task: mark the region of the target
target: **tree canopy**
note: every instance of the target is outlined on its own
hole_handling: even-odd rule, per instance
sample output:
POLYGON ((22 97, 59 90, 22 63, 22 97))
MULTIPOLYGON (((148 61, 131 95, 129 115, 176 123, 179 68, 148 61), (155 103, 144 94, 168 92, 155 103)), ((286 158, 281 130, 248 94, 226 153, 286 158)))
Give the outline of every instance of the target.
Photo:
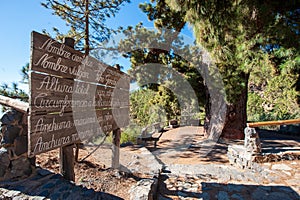
POLYGON ((152 0, 152 3, 139 4, 141 9, 155 25, 155 30, 144 28, 141 23, 134 27, 129 27, 123 31, 125 38, 117 47, 124 52, 124 56, 130 59, 131 63, 131 67, 129 73, 141 87, 153 90, 155 93, 151 102, 154 105, 159 105, 166 113, 167 119, 179 118, 182 112, 188 108, 194 113, 200 112, 199 107, 204 106, 205 102, 205 90, 202 77, 199 71, 194 67, 192 63, 187 60, 193 60, 193 57, 200 57, 199 49, 194 48, 194 44, 188 44, 184 43, 184 39, 179 34, 186 24, 183 18, 183 14, 175 11, 172 11, 164 1, 157 1, 155 5, 152 0), (181 92, 171 91, 174 87, 181 88, 181 92), (183 88, 182 82, 188 83, 189 88, 183 88), (191 93, 195 93, 196 98, 191 98, 191 93), (154 63, 158 65, 150 65, 154 63), (159 65, 162 67, 157 67, 159 65))
MULTIPOLYGON (((105 22, 107 18, 114 17, 116 13, 120 10, 121 5, 126 2, 130 2, 130 0, 67 0, 46 0, 41 4, 45 7, 52 10, 54 15, 58 16, 65 21, 67 26, 70 26, 70 30, 67 35, 68 36, 74 38, 76 42, 76 46, 81 50, 85 51, 86 55, 88 55, 90 50, 96 47, 100 43, 109 38, 110 34, 114 32, 114 30, 106 25, 105 22)), ((65 37, 66 35, 59 32, 58 28, 54 28, 59 38, 65 37)))
MULTIPOLYGON (((249 76, 256 74, 250 81, 258 80, 257 74, 265 76, 264 72, 271 72, 270 76, 281 76, 278 80, 282 79, 282 75, 287 77, 299 72, 299 33, 300 6, 298 1, 232 1, 228 0, 222 1, 213 0, 205 1, 197 1, 167 0, 168 5, 177 12, 185 13, 184 19, 193 25, 194 33, 198 43, 205 47, 210 53, 223 77, 228 103, 228 108, 226 121, 224 129, 228 129, 227 133, 235 133, 234 128, 241 133, 246 124, 247 118, 246 108, 247 104, 249 76)), ((285 86, 285 90, 291 90, 296 91, 290 86, 295 86, 295 81, 298 77, 292 77, 285 86)), ((266 82, 270 89, 278 91, 278 87, 271 83, 272 79, 266 82)), ((292 92, 291 99, 295 99, 295 92, 292 92)))

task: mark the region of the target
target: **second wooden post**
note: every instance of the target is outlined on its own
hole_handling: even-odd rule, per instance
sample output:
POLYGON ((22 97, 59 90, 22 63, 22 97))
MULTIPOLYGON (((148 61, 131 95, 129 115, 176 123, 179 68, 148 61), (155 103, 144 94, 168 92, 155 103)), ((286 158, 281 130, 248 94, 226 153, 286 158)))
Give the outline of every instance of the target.
POLYGON ((118 169, 120 165, 119 161, 120 153, 120 144, 121 130, 122 129, 118 128, 114 130, 113 131, 113 138, 112 155, 112 168, 114 169, 118 169))

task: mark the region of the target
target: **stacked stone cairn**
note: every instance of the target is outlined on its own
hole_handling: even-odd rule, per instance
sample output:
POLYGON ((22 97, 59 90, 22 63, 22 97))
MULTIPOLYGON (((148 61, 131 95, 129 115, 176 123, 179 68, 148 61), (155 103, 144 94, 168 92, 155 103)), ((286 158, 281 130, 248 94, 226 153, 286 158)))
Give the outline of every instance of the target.
POLYGON ((27 131, 27 114, 20 112, 16 110, 12 109, 4 113, 0 120, 1 124, 0 139, 1 139, 0 148, 0 181, 12 180, 16 180, 21 179, 27 177, 32 174, 32 173, 35 168, 35 158, 28 158, 27 153, 28 142, 27 131))
POLYGON ((243 168, 253 169, 255 165, 255 160, 256 162, 257 158, 261 156, 261 144, 258 133, 256 132, 254 128, 246 127, 244 131, 245 134, 244 145, 229 145, 228 148, 228 152, 227 154, 230 164, 238 166, 240 168, 245 169, 243 168))

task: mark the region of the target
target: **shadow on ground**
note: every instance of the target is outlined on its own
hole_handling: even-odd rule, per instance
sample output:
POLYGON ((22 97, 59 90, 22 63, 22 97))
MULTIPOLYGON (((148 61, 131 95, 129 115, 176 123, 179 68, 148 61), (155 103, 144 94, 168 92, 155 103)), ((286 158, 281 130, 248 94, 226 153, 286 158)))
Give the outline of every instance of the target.
POLYGON ((204 138, 203 127, 179 127, 179 128, 168 131, 164 133, 158 143, 158 147, 156 149, 151 145, 146 146, 156 157, 161 163, 168 164, 181 163, 179 164, 190 163, 209 162, 228 163, 228 160, 226 156, 228 143, 221 143, 205 144, 204 138))
POLYGON ((212 199, 245 199, 260 200, 264 199, 281 200, 299 200, 299 195, 292 188, 285 186, 268 186, 256 185, 234 184, 222 184, 214 182, 202 182, 195 186, 188 183, 181 183, 176 182, 170 185, 170 183, 166 184, 167 176, 163 176, 160 181, 159 194, 159 199, 172 199, 191 198, 207 200, 212 199), (188 187, 185 186, 188 185, 188 187))
MULTIPOLYGON (((224 140, 220 140, 216 143, 210 144, 205 145, 203 131, 203 127, 179 127, 179 128, 167 131, 162 136, 158 143, 158 147, 155 149, 150 143, 147 147, 156 157, 161 163, 168 164, 192 164, 210 162, 223 164, 228 163, 227 153, 228 145, 231 144, 239 144, 243 145, 243 140, 231 141, 224 140)), ((300 153, 300 136, 294 136, 281 134, 277 131, 273 131, 261 129, 258 129, 257 132, 259 133, 261 140, 263 153, 300 153)))
POLYGON ((290 135, 282 134, 277 131, 268 130, 262 129, 258 129, 259 136, 261 140, 262 148, 262 152, 265 153, 283 153, 290 152, 288 153, 300 152, 300 136, 294 136, 290 135))
POLYGON ((88 189, 84 187, 76 185, 75 184, 64 179, 61 175, 53 173, 47 170, 43 169, 38 169, 35 174, 25 179, 17 181, 12 181, 0 182, 0 197, 6 199, 14 199, 12 198, 21 199, 39 199, 48 198, 52 200, 63 199, 80 199, 87 200, 92 199, 115 200, 120 200, 121 198, 110 194, 101 192, 97 192, 92 189, 88 189), (3 189, 10 190, 10 191, 3 194, 3 189))

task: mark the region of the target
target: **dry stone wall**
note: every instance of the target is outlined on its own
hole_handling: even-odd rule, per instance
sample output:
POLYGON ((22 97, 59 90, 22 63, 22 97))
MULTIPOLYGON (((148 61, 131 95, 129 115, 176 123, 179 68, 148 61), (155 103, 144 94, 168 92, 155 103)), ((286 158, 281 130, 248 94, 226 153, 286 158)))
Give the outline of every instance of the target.
POLYGON ((244 132, 245 134, 244 145, 229 145, 227 154, 229 161, 232 165, 235 165, 241 168, 250 168, 248 169, 254 168, 256 158, 261 155, 261 144, 258 133, 256 132, 254 128, 247 127, 244 132))
POLYGON ((27 142, 28 144, 27 135, 27 115, 13 109, 4 113, 0 120, 1 124, 1 129, 0 136, 1 134, 0 155, 0 181, 11 179, 15 179, 22 178, 26 177, 30 175, 34 169, 35 163, 35 158, 27 158, 27 142))

